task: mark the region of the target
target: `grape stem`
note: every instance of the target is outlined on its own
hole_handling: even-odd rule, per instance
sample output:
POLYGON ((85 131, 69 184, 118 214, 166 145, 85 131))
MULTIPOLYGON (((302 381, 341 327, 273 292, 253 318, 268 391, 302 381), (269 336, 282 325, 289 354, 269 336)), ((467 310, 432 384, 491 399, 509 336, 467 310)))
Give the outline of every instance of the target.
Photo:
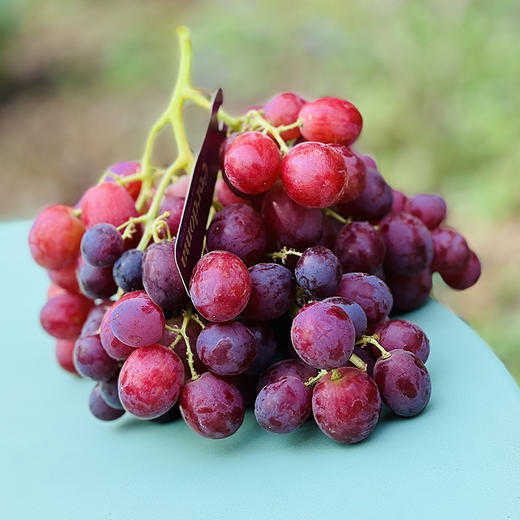
POLYGON ((290 248, 288 248, 285 246, 279 251, 267 254, 266 256, 273 259, 280 259, 283 264, 285 264, 287 260, 288 256, 292 255, 300 257, 302 256, 302 253, 290 248))
POLYGON ((351 217, 347 219, 343 217, 339 214, 330 208, 324 208, 323 212, 324 212, 325 215, 330 217, 336 220, 345 225, 346 224, 350 224, 352 221, 351 217))
POLYGON ((367 370, 367 365, 360 357, 355 354, 352 354, 349 359, 350 362, 357 368, 364 371, 365 373, 367 370))
POLYGON ((318 374, 314 377, 309 378, 304 384, 306 385, 304 386, 310 386, 315 384, 316 383, 324 376, 328 373, 327 371, 322 369, 318 374))
POLYGON ((367 344, 371 344, 380 350, 383 360, 388 358, 392 355, 378 342, 379 336, 376 334, 371 336, 367 335, 364 335, 355 343, 362 348, 365 348, 367 344))

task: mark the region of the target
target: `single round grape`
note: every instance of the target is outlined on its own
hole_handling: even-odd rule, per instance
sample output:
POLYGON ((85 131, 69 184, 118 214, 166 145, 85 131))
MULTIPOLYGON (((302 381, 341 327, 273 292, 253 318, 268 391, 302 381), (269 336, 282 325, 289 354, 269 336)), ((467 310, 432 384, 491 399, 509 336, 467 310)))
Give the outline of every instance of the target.
MULTIPOLYGON (((141 166, 139 162, 131 161, 123 161, 125 162, 120 162, 113 165, 109 168, 109 172, 121 177, 127 177, 135 174, 141 172, 141 166)), ((138 198, 142 184, 141 179, 125 183, 125 189, 135 201, 138 198)), ((115 182, 115 178, 109 174, 105 179, 105 182, 115 182)))
POLYGON ((376 384, 367 374, 360 370, 350 367, 343 367, 328 373, 318 381, 313 391, 312 408, 315 420, 322 432, 337 442, 350 444, 359 442, 367 438, 377 425, 381 408, 381 398, 376 384))
MULTIPOLYGON (((171 236, 175 236, 177 235, 184 207, 185 199, 177 197, 165 197, 161 203, 158 213, 160 215, 168 211, 169 216, 163 219, 168 226, 171 236)), ((162 227, 159 231, 159 235, 162 239, 168 235, 162 227)))
POLYGON ((248 194, 258 194, 266 192, 276 182, 280 169, 280 152, 276 144, 270 137, 258 132, 245 132, 237 137, 226 150, 224 163, 225 173, 230 183, 241 192, 248 194))
POLYGON ((383 321, 388 315, 392 309, 393 299, 389 288, 384 282, 374 275, 368 275, 364 273, 346 273, 342 278, 336 294, 343 297, 354 301, 359 304, 366 314, 368 327, 372 327, 383 321))
POLYGON ((189 381, 182 389, 179 403, 182 417, 190 428, 206 438, 219 439, 228 437, 237 431, 244 419, 244 402, 241 394, 235 386, 227 382, 210 372, 206 372, 197 379, 189 381))
POLYGON ((405 194, 398 190, 392 189, 392 201, 393 199, 392 205, 391 212, 395 213, 396 212, 405 211, 405 207, 408 199, 405 194))
POLYGON ((339 203, 347 203, 359 197, 363 191, 366 185, 366 165, 358 155, 350 149, 342 145, 329 145, 335 150, 341 154, 344 160, 346 168, 346 184, 344 193, 339 203))
POLYGON ((383 401, 395 414, 405 417, 412 417, 417 415, 425 408, 429 401, 431 393, 431 383, 429 374, 425 366, 413 353, 399 349, 391 351, 389 358, 380 357, 377 361, 374 368, 374 379, 379 389, 383 401))
MULTIPOLYGON (((274 126, 286 126, 295 123, 298 119, 300 109, 305 104, 305 100, 296 94, 288 92, 279 94, 270 100, 263 108, 263 117, 274 126)), ((290 141, 299 138, 301 135, 299 127, 284 131, 279 135, 286 141, 290 141)))
POLYGON ((476 284, 481 274, 481 264, 476 254, 470 250, 470 256, 465 266, 458 270, 450 270, 448 273, 440 272, 442 278, 447 285, 456 290, 464 290, 476 284))
POLYGON ((127 359, 121 369, 119 377, 119 398, 126 411, 142 419, 151 419, 161 416, 171 408, 178 399, 185 377, 183 365, 178 356, 172 351, 166 347, 157 344, 137 349, 127 359))
POLYGON ((454 230, 447 228, 439 228, 431 231, 434 249, 434 255, 431 267, 433 272, 442 272, 447 273, 451 271, 456 271, 464 268, 468 261, 470 254, 470 249, 464 237, 454 230))
POLYGON ((115 420, 119 418, 125 413, 124 410, 114 408, 107 404, 102 395, 98 383, 94 387, 91 392, 89 398, 89 408, 91 412, 97 419, 105 421, 110 421, 115 420))
POLYGON ((142 279, 144 287, 146 291, 155 304, 164 309, 169 309, 174 310, 186 304, 188 298, 175 259, 175 241, 165 241, 150 244, 144 254, 142 264, 142 279))
POLYGON ((214 323, 207 326, 201 331, 197 339, 196 348, 199 357, 204 364, 214 373, 225 376, 230 375, 237 375, 243 373, 251 366, 257 355, 257 344, 255 336, 246 326, 239 322, 234 321, 225 323, 214 323))
POLYGON ((280 434, 290 433, 298 428, 306 421, 310 414, 311 410, 312 392, 301 380, 295 377, 285 377, 275 382, 263 387, 256 398, 254 411, 258 424, 267 431, 280 434))
POLYGON ((48 289, 46 294, 48 300, 54 297, 55 296, 62 294, 66 294, 69 292, 68 291, 58 286, 53 283, 51 283, 48 289))
POLYGON ((87 230, 82 238, 81 245, 81 253, 86 262, 92 266, 101 267, 108 267, 113 265, 116 260, 120 257, 124 249, 123 239, 120 233, 114 225, 101 223, 94 226, 87 230))
POLYGON ((73 357, 75 368, 80 375, 90 378, 96 381, 106 381, 112 378, 117 373, 118 365, 117 361, 108 356, 101 343, 99 335, 92 335, 78 338, 74 346, 73 357))
POLYGON ((103 399, 110 407, 120 410, 124 410, 119 397, 118 392, 118 375, 109 380, 98 383, 99 390, 103 399))
POLYGON ((182 175, 174 182, 168 186, 165 192, 165 198, 185 198, 187 197, 191 179, 191 175, 182 175))
POLYGON ((325 97, 306 103, 301 109, 298 116, 303 120, 303 124, 300 130, 303 137, 309 141, 318 141, 324 143, 334 143, 346 145, 350 145, 358 138, 361 132, 363 121, 361 115, 355 106, 347 101, 333 97, 325 97))
POLYGON ((404 210, 418 218, 431 230, 437 228, 446 217, 447 209, 446 203, 442 197, 434 194, 419 194, 407 199, 404 210))
POLYGON ((45 208, 36 218, 31 228, 28 240, 31 254, 36 263, 47 269, 62 269, 75 261, 79 251, 82 236, 85 230, 83 222, 75 216, 73 208, 60 205, 45 208))
POLYGON ((344 195, 347 174, 345 163, 341 154, 325 144, 314 142, 304 142, 290 149, 282 161, 281 178, 283 186, 288 196, 297 203, 305 207, 316 208, 323 208, 337 203, 344 195))
POLYGON ((377 165, 375 160, 371 156, 367 155, 360 154, 359 156, 364 163, 367 169, 370 169, 377 170, 377 165))
POLYGON ((284 246, 298 250, 302 250, 316 244, 321 237, 324 217, 322 212, 316 208, 306 208, 298 204, 288 197, 281 184, 277 184, 263 196, 262 213, 268 232, 268 240, 270 239, 273 250, 278 250, 284 246))
POLYGON ((64 289, 69 292, 74 293, 80 293, 80 289, 76 275, 76 267, 75 263, 73 263, 61 269, 49 270, 48 273, 49 277, 52 283, 64 289))
MULTIPOLYGON (((388 351, 399 349, 405 350, 411 352, 416 355, 424 364, 428 358, 430 350, 430 343, 424 331, 417 325, 411 322, 400 319, 394 319, 383 323, 375 330, 379 343, 388 351)), ((377 350, 377 358, 381 354, 377 348, 373 350, 377 350)))
POLYGON ((83 325, 81 331, 80 336, 85 336, 92 335, 97 333, 101 326, 102 321, 105 314, 109 308, 111 302, 107 304, 105 302, 91 308, 83 325))
MULTIPOLYGON (((186 331, 190 344, 191 351, 193 356, 193 363, 195 371, 200 374, 208 370, 206 366, 202 363, 197 353, 196 346, 197 339, 203 328, 191 318, 187 323, 186 331)), ((173 350, 182 362, 184 366, 186 375, 190 375, 190 371, 187 354, 187 346, 185 341, 182 337, 176 344, 173 350)), ((165 346, 170 347, 179 334, 170 330, 165 327, 163 334, 158 343, 165 346)), ((165 324, 172 328, 181 329, 183 322, 183 316, 168 319, 165 324)))
POLYGON ((275 335, 271 326, 265 323, 259 322, 246 322, 245 324, 247 327, 255 337, 257 344, 257 351, 255 359, 245 373, 249 375, 259 375, 271 364, 276 354, 277 346, 275 335))
POLYGON ((248 319, 256 321, 267 321, 275 319, 286 313, 294 300, 295 290, 294 280, 290 271, 286 267, 273 263, 259 263, 249 269, 251 285, 251 293, 249 301, 243 312, 244 316, 248 319))
POLYGON ((324 299, 323 302, 339 306, 350 318, 354 326, 356 338, 359 338, 365 331, 367 327, 367 317, 365 312, 361 306, 353 300, 338 296, 335 296, 324 299))
POLYGON ((431 263, 433 259, 433 244, 431 233, 421 220, 405 212, 389 214, 381 221, 379 227, 386 246, 385 265, 385 270, 395 273, 408 276, 416 275, 426 269, 431 263))
POLYGON ((342 268, 338 257, 328 249, 322 246, 315 246, 305 250, 296 265, 294 273, 298 285, 308 292, 311 296, 318 299, 325 298, 334 294, 338 287, 341 280, 342 272, 342 268))
POLYGON ((225 169, 225 158, 226 152, 229 147, 234 141, 241 133, 237 132, 232 132, 223 140, 219 148, 219 164, 222 173, 225 169))
POLYGON ((86 263, 80 267, 78 275, 81 291, 88 297, 92 299, 96 299, 100 298, 105 299, 115 294, 117 290, 117 286, 113 278, 111 267, 95 267, 86 263))
POLYGON ((113 310, 113 307, 108 309, 103 318, 100 325, 100 340, 104 349, 110 357, 116 360, 125 360, 135 349, 123 343, 118 339, 114 335, 111 328, 111 318, 113 310))
POLYGON ((115 262, 113 269, 113 277, 116 283, 123 291, 128 292, 143 290, 142 275, 142 261, 144 253, 142 251, 135 249, 129 249, 123 253, 121 257, 115 262))
POLYGON ((102 183, 87 190, 81 200, 81 217, 87 229, 88 229, 100 223, 106 223, 111 224, 117 227, 124 223, 131 217, 137 217, 137 212, 132 198, 126 190, 120 185, 116 183, 102 183))
POLYGON ((93 304, 90 300, 81 295, 65 293, 53 297, 46 302, 40 313, 40 322, 45 331, 52 336, 58 339, 74 339, 78 337, 81 331, 82 327, 93 304))
MULTIPOLYGON (((366 372, 368 376, 373 377, 373 371, 375 364, 376 358, 370 348, 363 348, 359 346, 355 346, 353 354, 357 355, 360 359, 366 363, 366 372)), ((347 366, 357 368, 350 360, 347 366)))
POLYGON ((237 195, 231 190, 223 179, 217 179, 215 187, 215 196, 218 202, 224 207, 228 206, 232 204, 241 203, 247 204, 250 202, 248 200, 237 195))
POLYGON ((388 274, 386 278, 389 287, 392 293, 393 299, 392 313, 399 313, 408 312, 420 307, 428 300, 432 287, 432 275, 430 270, 427 269, 422 272, 413 276, 407 276, 395 274, 388 274))
POLYGON ((338 207, 338 212, 345 217, 350 217, 356 220, 378 221, 390 212, 392 207, 392 190, 378 171, 373 169, 367 169, 366 174, 366 184, 360 196, 347 204, 340 204, 338 207))
POLYGON ((267 238, 265 225, 259 213, 249 205, 240 203, 230 205, 216 213, 207 232, 207 251, 222 250, 227 251, 236 255, 247 265, 252 265, 260 259, 266 250, 267 238))
POLYGON ((209 321, 218 322, 230 321, 236 317, 243 311, 249 300, 251 293, 251 281, 246 265, 235 255, 225 251, 212 251, 203 256, 197 263, 193 271, 190 282, 190 293, 193 304, 201 315, 209 321))
POLYGON ((165 320, 161 310, 144 291, 137 291, 134 293, 130 293, 132 297, 117 302, 112 309, 110 320, 111 329, 115 337, 125 344, 132 347, 144 347, 156 343, 161 337, 163 333, 165 320))
POLYGON ((257 390, 259 391, 265 386, 275 382, 284 377, 297 377, 304 383, 316 376, 318 372, 316 369, 305 363, 300 359, 287 359, 278 362, 269 367, 262 376, 258 379, 257 390))
POLYGON ((60 366, 65 370, 73 374, 78 375, 78 373, 74 365, 73 358, 73 353, 75 342, 72 338, 67 340, 56 340, 55 351, 56 358, 60 366))
POLYGON ((367 222, 354 221, 343 226, 337 236, 334 250, 341 263, 344 272, 361 272, 372 273, 378 266, 382 265, 385 255, 386 247, 380 232, 367 222))
POLYGON ((353 324, 349 316, 339 307, 330 303, 318 302, 313 302, 304 306, 295 317, 291 329, 291 339, 293 347, 304 362, 316 368, 328 370, 345 365, 348 361, 354 349, 355 331, 353 324))

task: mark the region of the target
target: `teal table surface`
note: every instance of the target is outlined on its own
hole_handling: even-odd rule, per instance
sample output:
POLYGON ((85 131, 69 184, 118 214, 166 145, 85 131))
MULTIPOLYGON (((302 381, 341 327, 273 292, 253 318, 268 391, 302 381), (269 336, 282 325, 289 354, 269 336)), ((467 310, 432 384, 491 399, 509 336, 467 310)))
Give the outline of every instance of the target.
POLYGON ((433 300, 420 310, 406 316, 424 328, 431 341, 431 354, 427 363, 432 379, 432 400, 424 413, 415 419, 399 419, 385 414, 370 439, 358 445, 340 446, 321 434, 310 420, 296 433, 284 436, 269 434, 258 427, 250 411, 239 433, 228 439, 212 442, 196 435, 181 421, 167 425, 148 423, 126 416, 113 423, 102 423, 91 416, 86 402, 93 383, 69 375, 57 367, 54 357, 54 341, 39 328, 38 316, 49 283, 45 273, 31 261, 26 242, 29 222, 0 224, 2 385, 0 443, 0 516, 6 520, 19 519, 151 519, 299 519, 520 519, 520 393, 515 382, 487 345, 462 320, 433 300))

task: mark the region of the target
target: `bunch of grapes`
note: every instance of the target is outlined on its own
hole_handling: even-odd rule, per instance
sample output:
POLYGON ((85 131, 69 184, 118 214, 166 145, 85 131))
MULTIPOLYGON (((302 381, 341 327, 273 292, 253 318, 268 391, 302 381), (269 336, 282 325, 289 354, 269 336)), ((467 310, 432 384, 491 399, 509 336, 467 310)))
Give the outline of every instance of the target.
POLYGON ((33 259, 47 270, 52 283, 40 317, 43 328, 56 339, 56 357, 64 369, 96 382, 88 401, 95 417, 110 422, 128 413, 145 420, 169 422, 182 417, 189 427, 206 438, 230 437, 242 424, 246 407, 252 406, 260 427, 279 434, 295 431, 312 415, 320 429, 335 441, 354 444, 366 438, 378 423, 382 401, 398 416, 410 417, 419 414, 429 402, 432 382, 425 366, 430 348, 426 334, 415 324, 388 315, 416 309, 429 299, 433 272, 438 272, 448 285, 459 290, 472 286, 480 276, 480 262, 461 234, 443 225, 447 207, 441 196, 424 194, 408 197, 388 185, 372 159, 352 147, 362 131, 362 116, 352 103, 332 96, 309 101, 293 93, 279 94, 262 107, 235 118, 220 110, 217 117, 227 125, 227 136, 219 150, 221 176, 217 181, 201 259, 194 266, 187 291, 175 260, 175 245, 194 161, 183 131, 182 105, 190 100, 208 109, 209 100, 190 84, 191 55, 187 30, 180 29, 181 73, 169 107, 153 127, 141 162, 119 162, 102 175, 99 183, 86 191, 76 207, 52 206, 39 213, 28 237, 33 259), (165 169, 151 163, 152 144, 159 131, 171 122, 180 156, 165 169))

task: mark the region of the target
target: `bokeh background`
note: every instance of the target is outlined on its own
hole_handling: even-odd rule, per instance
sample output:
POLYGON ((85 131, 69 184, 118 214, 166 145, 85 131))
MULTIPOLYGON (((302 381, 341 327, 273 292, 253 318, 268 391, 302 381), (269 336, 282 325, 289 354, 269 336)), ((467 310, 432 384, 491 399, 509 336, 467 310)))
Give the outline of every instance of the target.
MULTIPOLYGON (((520 180, 520 3, 516 0, 438 0, 419 2, 400 0, 349 1, 331 0, 288 2, 233 0, 221 1, 121 0, 0 0, 0 150, 1 164, 0 220, 31 218, 48 202, 74 203, 83 191, 114 161, 139 158, 148 128, 167 101, 174 80, 177 57, 174 27, 180 23, 190 26, 193 32, 195 85, 211 90, 222 86, 228 111, 238 113, 263 102, 279 91, 291 90, 310 98, 333 94, 353 101, 364 115, 365 127, 357 148, 376 157, 381 172, 393 186, 410 194, 428 191, 441 193, 449 203, 449 222, 467 236, 483 260, 484 272, 479 285, 460 294, 446 288, 436 279, 435 296, 456 311, 484 337, 520 382, 520 180)), ((196 150, 207 116, 196 108, 186 109, 188 130, 196 150)), ((168 160, 175 154, 168 135, 159 143, 158 160, 168 160)))

